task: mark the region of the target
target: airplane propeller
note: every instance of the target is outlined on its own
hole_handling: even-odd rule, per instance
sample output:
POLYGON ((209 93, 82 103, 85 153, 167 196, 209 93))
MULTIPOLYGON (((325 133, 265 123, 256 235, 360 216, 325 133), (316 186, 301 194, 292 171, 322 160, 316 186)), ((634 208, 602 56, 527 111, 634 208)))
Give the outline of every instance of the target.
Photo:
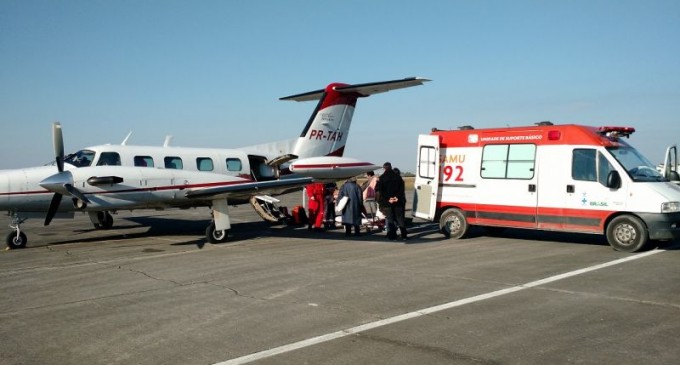
POLYGON ((63 198, 63 191, 81 200, 86 203, 90 201, 79 191, 73 185, 73 178, 70 172, 64 170, 64 149, 62 129, 59 122, 54 122, 52 127, 53 135, 53 143, 58 174, 49 177, 41 182, 40 185, 48 190, 55 192, 50 203, 45 220, 44 225, 47 227, 55 215, 63 198))

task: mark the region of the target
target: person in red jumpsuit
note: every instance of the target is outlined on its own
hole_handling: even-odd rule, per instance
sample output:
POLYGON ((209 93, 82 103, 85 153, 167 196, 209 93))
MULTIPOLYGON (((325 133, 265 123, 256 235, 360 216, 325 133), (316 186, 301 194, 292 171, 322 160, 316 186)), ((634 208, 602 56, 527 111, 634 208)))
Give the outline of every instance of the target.
POLYGON ((321 230, 323 226, 325 197, 325 184, 321 183, 313 183, 306 186, 306 191, 308 199, 308 230, 321 230))

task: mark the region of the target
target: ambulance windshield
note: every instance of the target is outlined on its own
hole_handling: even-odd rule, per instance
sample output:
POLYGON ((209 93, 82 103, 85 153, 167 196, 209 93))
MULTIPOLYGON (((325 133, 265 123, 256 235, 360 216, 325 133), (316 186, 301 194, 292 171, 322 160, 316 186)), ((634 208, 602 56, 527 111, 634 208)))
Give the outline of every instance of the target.
POLYGON ((626 170, 634 182, 652 182, 669 181, 659 172, 658 172, 653 164, 632 147, 627 146, 625 147, 608 147, 607 149, 612 155, 626 170))

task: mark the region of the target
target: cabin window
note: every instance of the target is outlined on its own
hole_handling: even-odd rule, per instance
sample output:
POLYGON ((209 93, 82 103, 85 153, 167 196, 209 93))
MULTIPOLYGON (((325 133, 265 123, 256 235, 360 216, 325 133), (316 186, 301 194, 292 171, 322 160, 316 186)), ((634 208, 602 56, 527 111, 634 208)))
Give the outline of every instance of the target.
POLYGON ((484 146, 482 157, 481 174, 481 178, 512 179, 524 179, 529 180, 534 177, 536 145, 532 144, 505 144, 501 145, 490 145, 484 146))
POLYGON ((152 157, 150 156, 135 156, 134 159, 134 166, 143 167, 154 167, 154 162, 152 157))
POLYGON ((116 166, 120 166, 121 164, 120 156, 118 153, 114 152, 102 152, 96 166, 112 165, 116 166))
POLYGON ((587 181, 597 181, 596 156, 596 149, 574 149, 572 153, 572 167, 571 165, 572 177, 574 180, 587 181))
POLYGON ((182 160, 180 157, 171 156, 169 157, 165 157, 164 160, 164 164, 165 168, 172 169, 183 169, 183 165, 182 160))
POLYGON ((226 167, 228 171, 241 171, 242 169, 242 163, 240 159, 236 158, 227 158, 226 161, 226 167))
POLYGON ((214 168, 212 159, 210 158, 204 157, 200 157, 196 159, 197 169, 200 171, 213 171, 214 168))

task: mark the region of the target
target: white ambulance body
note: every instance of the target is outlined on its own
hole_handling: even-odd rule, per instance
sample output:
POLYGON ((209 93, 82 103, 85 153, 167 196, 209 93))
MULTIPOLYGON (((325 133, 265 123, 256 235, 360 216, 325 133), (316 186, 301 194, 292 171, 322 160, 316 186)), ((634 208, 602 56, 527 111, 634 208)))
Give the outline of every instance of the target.
POLYGON ((635 131, 631 127, 591 127, 576 125, 553 125, 548 122, 536 126, 490 129, 433 130, 430 135, 419 135, 418 157, 413 214, 417 217, 439 222, 441 231, 448 237, 459 238, 464 236, 471 225, 485 226, 492 230, 505 227, 600 234, 605 234, 609 243, 617 250, 633 252, 643 249, 650 240, 675 240, 680 238, 680 187, 670 182, 645 158, 622 139, 635 131))

